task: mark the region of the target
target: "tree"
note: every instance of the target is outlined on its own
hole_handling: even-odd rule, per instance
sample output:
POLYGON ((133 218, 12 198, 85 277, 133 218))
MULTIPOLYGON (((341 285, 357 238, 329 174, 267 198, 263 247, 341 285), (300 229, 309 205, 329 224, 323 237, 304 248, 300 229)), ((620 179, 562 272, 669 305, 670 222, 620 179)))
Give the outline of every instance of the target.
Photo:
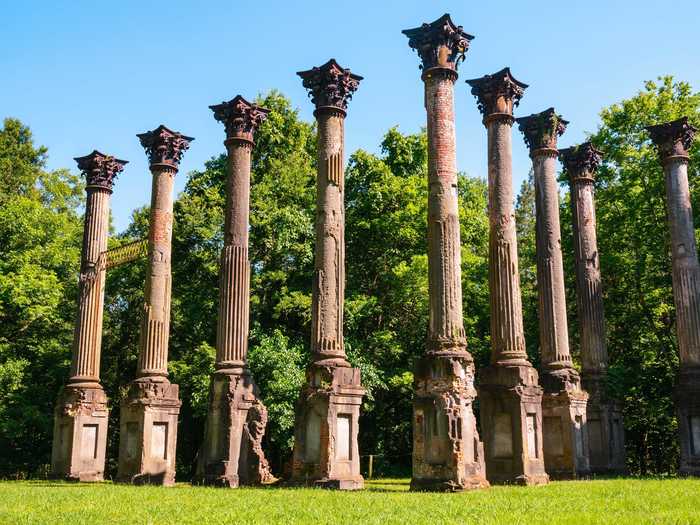
POLYGON ((77 282, 82 228, 78 213, 82 193, 77 179, 65 170, 45 171, 47 148, 35 146, 30 130, 16 119, 5 119, 0 135, 0 327, 0 472, 0 476, 24 476, 48 462, 52 438, 53 405, 60 388, 68 377, 77 291, 77 282))

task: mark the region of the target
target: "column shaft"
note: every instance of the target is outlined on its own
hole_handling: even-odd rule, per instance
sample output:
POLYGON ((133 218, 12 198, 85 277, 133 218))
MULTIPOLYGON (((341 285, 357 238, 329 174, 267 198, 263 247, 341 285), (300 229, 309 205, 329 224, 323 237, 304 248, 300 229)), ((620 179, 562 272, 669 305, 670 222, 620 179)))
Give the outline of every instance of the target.
POLYGON ((598 375, 605 372, 608 360, 605 336, 605 324, 601 277, 597 244, 593 179, 585 177, 575 177, 571 184, 571 203, 573 215, 574 239, 578 310, 582 362, 584 374, 598 375))
POLYGON ((672 250, 672 259, 673 271, 672 275, 674 296, 676 311, 677 332, 681 369, 700 366, 700 265, 698 261, 687 173, 688 158, 669 158, 664 164, 669 224, 672 250))
POLYGON ((344 112, 329 108, 317 110, 318 132, 318 162, 315 268, 312 302, 312 350, 315 361, 330 359, 345 363, 345 355, 343 339, 343 310, 345 279, 344 255, 344 179, 343 156, 344 132, 344 112))
POLYGON ((105 266, 102 253, 106 252, 109 222, 109 207, 111 190, 88 185, 80 271, 78 316, 75 329, 70 383, 99 381, 101 339, 104 298, 105 266))
POLYGON ((148 269, 146 279, 144 314, 142 318, 140 348, 137 377, 167 377, 168 342, 169 338, 171 291, 171 248, 173 213, 173 191, 174 177, 177 170, 171 167, 157 165, 152 167, 153 176, 148 251, 149 249, 148 269))
POLYGON ((455 76, 439 72, 425 77, 425 104, 427 113, 428 153, 429 178, 428 233, 429 296, 430 300, 428 346, 429 351, 450 350, 467 351, 462 309, 461 268, 461 251, 458 212, 458 200, 453 93, 455 76))
POLYGON ((536 199, 536 240, 540 343, 542 364, 545 371, 571 367, 571 359, 569 349, 561 242, 559 215, 559 196, 556 178, 556 149, 552 152, 534 153, 533 159, 536 199))
POLYGON ((491 363, 510 361, 527 361, 527 356, 525 347, 517 248, 516 228, 513 204, 512 171, 512 144, 511 129, 514 119, 508 115, 500 115, 500 118, 492 118, 487 121, 488 139, 488 160, 489 214, 490 230, 489 237, 489 275, 491 318, 491 363))
POLYGON ((221 254, 220 265, 219 317, 217 331, 217 348, 216 365, 217 369, 230 368, 241 368, 245 366, 248 346, 249 322, 250 268, 248 256, 248 238, 250 179, 250 168, 252 145, 248 140, 230 139, 226 141, 228 151, 228 160, 227 199, 225 215, 224 246, 221 254))

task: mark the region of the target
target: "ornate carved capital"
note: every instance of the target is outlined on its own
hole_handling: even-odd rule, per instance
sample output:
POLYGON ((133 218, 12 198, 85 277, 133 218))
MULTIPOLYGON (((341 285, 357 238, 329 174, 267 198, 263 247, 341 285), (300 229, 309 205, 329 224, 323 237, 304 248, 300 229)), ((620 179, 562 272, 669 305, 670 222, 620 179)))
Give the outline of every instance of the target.
POLYGON ((258 127, 267 117, 269 110, 250 102, 238 95, 230 101, 215 105, 209 106, 214 113, 214 118, 224 124, 227 136, 227 138, 238 138, 252 142, 254 134, 258 127))
POLYGON ((456 26, 452 21, 448 13, 431 23, 425 23, 416 28, 403 30, 402 33, 409 38, 409 46, 417 52, 422 62, 421 67, 424 77, 434 68, 446 69, 455 73, 452 77, 456 78, 456 73, 459 63, 464 59, 471 40, 475 37, 464 32, 462 26, 456 26))
POLYGON ((123 170, 128 161, 117 159, 93 149, 93 152, 86 156, 74 158, 86 179, 88 187, 99 187, 111 191, 116 175, 123 170))
POLYGON ((297 73, 302 79, 304 87, 309 91, 309 95, 318 110, 324 108, 331 108, 345 112, 348 104, 363 77, 352 73, 349 69, 342 68, 334 59, 330 60, 321 66, 297 73))
POLYGON ((566 129, 568 122, 555 112, 554 108, 549 108, 545 111, 516 119, 520 130, 523 133, 525 142, 529 149, 532 157, 541 152, 551 154, 552 152, 556 153, 557 145, 557 138, 563 134, 566 129))
POLYGON ((517 107, 528 85, 516 80, 512 75, 509 68, 507 67, 491 75, 486 75, 480 78, 467 80, 466 83, 471 86, 471 93, 476 97, 478 107, 484 118, 494 114, 503 114, 512 115, 514 107, 517 107))
POLYGON ((571 183, 578 182, 593 182, 595 174, 600 164, 602 156, 602 152, 593 146, 592 142, 584 142, 582 144, 564 149, 559 152, 559 156, 569 177, 571 183))
POLYGON ((681 117, 681 118, 670 122, 644 127, 650 135, 652 140, 656 146, 662 162, 674 157, 688 158, 688 153, 694 138, 695 134, 698 130, 688 122, 688 117, 681 117))
POLYGON ((162 125, 151 131, 137 135, 148 156, 151 166, 163 165, 176 170, 184 153, 189 147, 190 142, 195 138, 185 136, 178 132, 175 132, 162 125))

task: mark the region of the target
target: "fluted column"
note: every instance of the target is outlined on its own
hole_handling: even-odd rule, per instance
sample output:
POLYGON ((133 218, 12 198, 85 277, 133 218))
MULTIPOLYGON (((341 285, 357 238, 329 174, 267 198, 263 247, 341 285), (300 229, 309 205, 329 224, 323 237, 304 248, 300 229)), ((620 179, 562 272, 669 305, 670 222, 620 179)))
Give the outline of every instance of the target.
POLYGON ((427 226, 429 287, 429 320, 426 355, 416 364, 414 376, 413 439, 413 472, 411 488, 415 490, 465 490, 487 487, 483 448, 476 426, 472 405, 475 396, 473 359, 467 350, 462 307, 460 228, 459 224, 454 101, 454 84, 458 77, 457 66, 464 57, 473 36, 466 33, 446 14, 433 22, 402 31, 409 39, 408 45, 420 56, 427 123, 428 153, 428 222, 427 226))
POLYGON ((625 466, 624 431, 621 414, 617 402, 607 394, 606 375, 608 363, 601 277, 596 232, 596 220, 594 198, 594 179, 602 154, 589 142, 560 151, 560 156, 568 175, 571 193, 570 197, 573 217, 573 231, 580 344, 583 369, 581 381, 589 396, 587 407, 587 430, 591 471, 595 473, 608 474, 624 472, 625 466))
POLYGON ((596 220, 594 198, 594 177, 601 158, 600 153, 589 141, 578 146, 561 150, 560 155, 569 177, 573 223, 574 253, 575 259, 579 326, 584 381, 587 375, 596 376, 605 374, 608 363, 608 359, 605 336, 605 325, 601 277, 596 234, 596 220))
POLYGON ((556 175, 557 169, 557 139, 565 130, 568 123, 555 113, 553 107, 540 113, 517 119, 533 160, 536 200, 536 238, 538 303, 541 363, 542 369, 541 383, 544 389, 542 404, 543 422, 543 441, 545 468, 552 478, 570 478, 588 475, 590 471, 589 450, 585 429, 588 394, 581 389, 580 377, 572 362, 569 347, 559 215, 559 195, 556 175))
POLYGON ((536 241, 540 344, 541 360, 545 374, 554 371, 573 368, 569 348, 559 215, 559 196, 556 176, 557 170, 557 138, 565 131, 567 122, 557 115, 551 107, 544 112, 517 119, 532 158, 535 183, 536 201, 536 241))
POLYGON ((95 150, 88 156, 75 159, 86 177, 87 183, 86 189, 87 197, 86 201, 79 288, 78 318, 75 326, 72 363, 69 384, 94 385, 99 383, 100 356, 104 299, 105 267, 104 253, 107 248, 109 224, 110 200, 114 178, 122 170, 127 162, 105 155, 95 150))
POLYGON ((66 386, 59 395, 55 408, 52 460, 52 476, 83 481, 99 481, 103 480, 107 434, 108 413, 107 398, 99 381, 105 277, 105 255, 108 237, 110 200, 114 179, 127 162, 101 153, 95 150, 89 155, 75 159, 86 178, 86 203, 79 284, 78 314, 75 326, 70 377, 66 386))
POLYGON ((343 339, 343 317, 345 278, 344 203, 344 122, 348 104, 362 79, 332 59, 323 65, 298 73, 314 105, 318 128, 315 241, 315 257, 312 297, 311 342, 311 363, 307 370, 307 380, 299 398, 295 422, 295 441, 292 474, 294 481, 301 483, 312 483, 330 488, 357 489, 363 487, 363 479, 360 473, 358 436, 360 405, 364 394, 359 369, 351 367, 346 358, 343 339))
POLYGON ((141 325, 141 331, 137 377, 167 381, 167 371, 171 294, 171 249, 173 214, 173 190, 174 180, 182 155, 193 139, 172 131, 162 125, 154 130, 138 136, 149 158, 152 175, 152 184, 149 233, 148 242, 148 269, 146 278, 144 310, 141 325))
POLYGON ((225 143, 228 154, 228 170, 224 224, 224 246, 220 256, 219 299, 215 371, 212 377, 204 439, 199 453, 195 482, 234 488, 242 484, 256 484, 273 480, 262 446, 267 419, 267 410, 259 398, 258 389, 247 366, 247 356, 249 329, 250 262, 248 258, 251 157, 255 130, 266 118, 269 111, 255 104, 251 104, 239 95, 227 102, 211 106, 215 118, 224 124, 226 131, 225 143))
POLYGON ((676 404, 678 413, 681 449, 680 473, 687 475, 700 476, 700 265, 698 261, 692 210, 688 180, 689 150, 697 130, 688 121, 687 116, 674 121, 647 127, 649 133, 658 150, 665 175, 668 225, 670 230, 673 292, 676 311, 676 327, 680 360, 680 367, 676 392, 676 404))
POLYGON ((518 104, 527 85, 516 80, 511 74, 508 67, 494 74, 467 81, 476 97, 488 134, 489 239, 489 283, 491 318, 491 362, 495 364, 527 364, 523 324, 515 219, 513 201, 512 160, 512 126, 514 122, 513 110, 518 104))
POLYGON ((149 159, 152 176, 152 187, 148 244, 148 260, 136 379, 130 384, 128 394, 121 402, 119 462, 117 480, 137 484, 173 485, 175 481, 175 469, 178 417, 181 404, 178 385, 170 383, 167 377, 171 295, 171 248, 173 217, 173 185, 180 161, 193 138, 185 136, 162 125, 151 131, 137 135, 149 159))
POLYGON ((225 143, 228 155, 228 176, 226 186, 226 204, 224 222, 224 246, 221 253, 219 280, 219 314, 217 327, 216 370, 239 369, 245 367, 248 346, 249 326, 250 265, 248 258, 250 181, 251 161, 254 131, 265 119, 268 111, 238 96, 229 102, 211 106, 216 119, 224 123, 227 137, 225 143))
POLYGON ((516 228, 513 204, 512 169, 512 142, 513 108, 518 105, 527 85, 516 80, 511 74, 508 67, 495 73, 467 81, 476 100, 488 133, 489 247, 489 273, 491 345, 491 364, 482 371, 479 391, 481 424, 485 446, 487 479, 493 483, 542 484, 549 482, 544 467, 542 447, 542 415, 541 408, 542 390, 539 386, 537 372, 528 361, 525 347, 517 250, 516 228))

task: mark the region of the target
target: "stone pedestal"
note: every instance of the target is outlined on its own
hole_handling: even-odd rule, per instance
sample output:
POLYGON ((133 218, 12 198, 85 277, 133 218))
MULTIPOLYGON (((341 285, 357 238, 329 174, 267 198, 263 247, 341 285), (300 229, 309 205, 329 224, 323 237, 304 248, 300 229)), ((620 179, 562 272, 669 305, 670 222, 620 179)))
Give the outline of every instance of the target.
POLYGON ((591 474, 610 475, 621 475, 627 472, 625 461, 626 457, 624 434, 623 417, 618 403, 607 395, 604 376, 595 376, 588 374, 584 371, 582 382, 583 388, 589 393, 589 399, 587 404, 586 421, 590 468, 591 474))
POLYGON ((582 364, 581 382, 583 387, 589 394, 586 416, 586 428, 585 435, 588 444, 590 471, 594 474, 621 474, 625 472, 625 456, 623 420, 615 400, 609 398, 605 390, 608 361, 605 333, 605 324, 600 267, 597 243, 594 197, 594 177, 602 156, 589 141, 581 145, 561 150, 560 157, 569 176, 573 222, 578 314, 582 364))
POLYGON ((472 407, 476 394, 474 387, 474 365, 472 359, 461 356, 428 355, 420 360, 416 368, 415 381, 413 456, 413 475, 411 485, 411 490, 448 491, 457 491, 487 487, 483 445, 475 431, 476 423, 472 407))
POLYGON ((683 475, 700 476, 700 415, 698 411, 700 386, 700 264, 698 260, 693 217, 688 180, 689 151, 697 129, 688 123, 687 116, 674 121, 646 128, 657 147, 664 170, 666 187, 667 216, 671 242, 672 276, 680 366, 676 389, 676 407, 679 424, 681 456, 679 473, 683 475))
POLYGON ((358 450, 359 409, 365 392, 361 385, 360 370, 351 367, 346 358, 343 335, 343 318, 345 281, 344 204, 344 122, 348 102, 363 78, 339 66, 333 58, 322 66, 298 73, 316 108, 314 113, 318 123, 318 162, 315 235, 315 267, 312 298, 311 344, 312 362, 307 371, 307 380, 296 406, 292 482, 341 489, 359 489, 363 487, 358 450))
POLYGON ((573 365, 569 348, 559 214, 559 195, 556 177, 557 139, 565 130, 567 122, 551 108, 540 113, 517 119, 533 160, 536 200, 536 222, 538 303, 540 346, 542 366, 543 406, 543 438, 545 467, 551 477, 562 479, 589 475, 588 449, 583 442, 582 430, 586 425, 586 403, 589 395, 581 389, 580 378, 573 365))
POLYGON ((543 445, 546 471, 552 479, 572 479, 589 475, 590 471, 587 425, 587 409, 588 393, 581 389, 579 374, 572 370, 562 370, 557 375, 549 374, 542 377, 544 392, 542 403, 543 427, 543 445))
POLYGON ((511 483, 525 485, 538 485, 548 483, 549 477, 545 471, 542 436, 543 436, 542 403, 543 389, 539 386, 537 371, 530 365, 509 365, 500 364, 489 366, 483 370, 479 389, 481 413, 481 424, 486 452, 487 472, 489 483, 511 483))
POLYGON ((54 412, 54 437, 52 451, 52 475, 72 481, 103 481, 104 475, 108 420, 107 396, 101 387, 90 388, 65 386, 59 397, 54 412))
POLYGON ((212 379, 205 435, 198 462, 197 481, 204 484, 234 488, 240 485, 254 485, 275 481, 262 449, 262 442, 268 417, 266 408, 259 399, 259 392, 250 374, 246 372, 238 374, 215 373, 212 379))
POLYGON ((205 434, 198 458, 196 482, 234 488, 242 484, 270 483, 274 480, 262 449, 262 441, 267 421, 267 411, 260 399, 257 387, 247 366, 249 327, 250 267, 248 249, 250 171, 254 132, 267 116, 268 110, 250 103, 239 95, 230 101, 210 106, 216 119, 224 123, 227 137, 225 143, 228 154, 227 202, 225 211, 224 246, 221 254, 219 278, 219 309, 217 331, 216 371, 212 377, 205 434))
POLYGON ((418 363, 414 374, 413 441, 413 463, 412 490, 444 490, 457 491, 487 487, 483 451, 471 405, 475 397, 473 360, 467 349, 462 309, 460 224, 459 225, 454 104, 454 84, 458 77, 457 66, 464 57, 472 38, 446 14, 434 22, 402 31, 409 39, 408 45, 420 56, 425 95, 424 100, 427 118, 428 158, 428 229, 429 320, 426 356, 418 363))
POLYGON ((676 411, 678 419, 681 453, 679 474, 685 476, 700 476, 700 367, 690 369, 686 368, 680 372, 675 392, 676 411))
POLYGON ((307 372, 307 384, 303 390, 297 405, 292 475, 294 481, 326 488, 354 490, 363 488, 365 482, 360 474, 360 462, 357 436, 358 438, 360 408, 365 391, 361 384, 359 369, 348 367, 325 367, 312 365, 307 372))
POLYGON ((80 481, 103 481, 107 436, 108 414, 107 397, 99 381, 100 359, 104 299, 105 265, 104 254, 106 250, 109 225, 109 205, 114 179, 127 163, 94 150, 90 155, 75 159, 87 182, 86 190, 87 194, 83 238, 79 287, 78 314, 74 334, 70 379, 59 395, 55 406, 51 477, 80 481))
POLYGON ((119 467, 117 481, 138 484, 153 484, 171 486, 175 484, 175 458, 179 409, 181 405, 178 395, 179 386, 168 382, 156 382, 140 379, 131 383, 127 399, 121 404, 120 428, 119 467))
POLYGON ((173 485, 175 477, 176 442, 179 410, 181 403, 178 398, 179 386, 169 383, 167 370, 171 295, 171 249, 173 214, 173 186, 180 160, 193 138, 184 136, 161 125, 154 130, 138 136, 148 156, 153 177, 148 245, 148 268, 140 338, 137 377, 130 385, 127 397, 121 402, 121 412, 118 481, 139 484, 173 485))

